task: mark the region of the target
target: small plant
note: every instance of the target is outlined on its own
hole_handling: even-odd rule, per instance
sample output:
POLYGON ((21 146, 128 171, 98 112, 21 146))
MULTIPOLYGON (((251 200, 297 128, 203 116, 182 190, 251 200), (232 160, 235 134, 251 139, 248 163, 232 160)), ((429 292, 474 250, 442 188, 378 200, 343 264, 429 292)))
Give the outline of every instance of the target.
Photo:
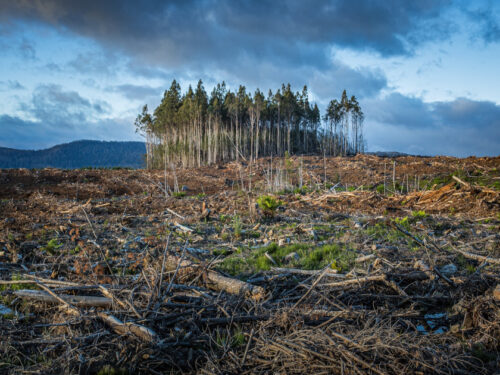
POLYGON ((303 187, 298 187, 293 190, 293 193, 296 194, 304 195, 311 191, 307 186, 301 186, 303 187))
POLYGON ((411 214, 413 218, 418 219, 422 219, 426 217, 427 217, 427 215, 425 211, 421 210, 417 211, 412 211, 411 214))
POLYGON ((260 196, 257 200, 257 203, 263 212, 266 217, 274 217, 276 211, 283 203, 282 201, 274 199, 273 197, 265 195, 262 195, 264 196, 260 196))
POLYGON ((204 193, 199 193, 195 196, 199 199, 202 199, 206 197, 206 194, 204 193))
POLYGON ((73 255, 78 254, 81 250, 79 246, 77 245, 74 249, 70 250, 70 254, 73 255))
POLYGON ((245 344, 245 336, 241 329, 239 328, 237 329, 236 329, 232 337, 231 343, 233 347, 239 347, 245 344))
POLYGON ((242 226, 241 221, 238 215, 235 215, 233 218, 232 224, 233 232, 236 238, 241 238, 242 232, 242 226))
POLYGON ((395 217, 394 222, 407 230, 410 230, 410 224, 408 218, 408 217, 404 216, 406 217, 400 218, 396 218, 395 217))
POLYGON ((58 240, 54 238, 50 240, 49 240, 45 247, 42 249, 45 250, 48 254, 52 255, 54 255, 56 254, 58 249, 63 245, 56 241, 58 240))
POLYGON ((186 194, 186 192, 182 191, 178 191, 180 192, 173 192, 173 196, 176 198, 180 198, 179 199, 185 196, 186 194))

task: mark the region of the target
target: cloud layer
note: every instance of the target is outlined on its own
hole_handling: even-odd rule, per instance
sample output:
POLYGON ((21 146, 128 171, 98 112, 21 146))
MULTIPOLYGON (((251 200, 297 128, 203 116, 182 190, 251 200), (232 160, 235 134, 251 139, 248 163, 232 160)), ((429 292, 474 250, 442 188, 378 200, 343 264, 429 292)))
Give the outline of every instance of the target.
POLYGON ((500 106, 492 102, 484 101, 478 101, 462 98, 447 102, 439 102, 425 103, 421 99, 408 97, 398 94, 392 94, 381 100, 373 100, 367 103, 367 115, 370 119, 366 125, 371 150, 404 150, 409 153, 424 155, 453 155, 458 156, 479 155, 498 155, 500 148, 500 106))
POLYGON ((0 114, 0 145, 14 147, 37 148, 79 138, 114 139, 134 139, 132 113, 143 103, 157 103, 172 77, 186 84, 202 78, 209 92, 214 83, 224 80, 233 88, 243 82, 249 90, 275 88, 288 81, 297 91, 306 83, 314 99, 322 108, 345 89, 358 97, 366 115, 367 140, 370 149, 397 150, 425 154, 440 153, 457 155, 498 153, 498 105, 493 102, 459 98, 451 101, 425 102, 420 98, 395 92, 387 71, 361 60, 354 67, 336 57, 338 51, 352 51, 385 60, 409 61, 432 43, 446 44, 466 26, 471 40, 480 41, 486 46, 497 45, 500 40, 499 8, 487 0, 472 3, 461 0, 430 0, 410 1, 388 0, 200 0, 146 1, 124 0, 93 1, 75 0, 0 0, 0 45, 9 57, 33 67, 36 72, 28 81, 9 75, 9 66, 0 64, 0 94, 9 92, 8 103, 17 102, 16 109, 0 114), (74 45, 71 51, 57 47, 58 40, 71 41, 74 45), (47 29, 55 36, 50 43, 46 41, 47 29), (49 43, 55 54, 49 55, 45 49, 49 43))
POLYGON ((30 101, 20 105, 23 116, 0 115, 0 146, 5 147, 27 149, 39 149, 78 139, 94 139, 103 140, 107 139, 122 140, 128 140, 135 137, 130 125, 132 119, 107 119, 103 117, 110 108, 108 103, 100 101, 91 101, 82 97, 76 92, 63 90, 61 86, 55 85, 43 85, 36 88, 30 101))

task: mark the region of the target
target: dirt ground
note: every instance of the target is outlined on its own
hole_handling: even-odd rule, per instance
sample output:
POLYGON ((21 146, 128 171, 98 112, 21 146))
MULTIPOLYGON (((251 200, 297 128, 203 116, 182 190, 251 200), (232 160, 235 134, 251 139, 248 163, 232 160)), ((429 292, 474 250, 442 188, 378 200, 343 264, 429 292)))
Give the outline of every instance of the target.
POLYGON ((0 353, 0 373, 200 373, 211 374, 326 373, 494 374, 500 367, 499 345, 500 335, 500 158, 405 157, 389 158, 360 155, 348 158, 296 157, 288 159, 262 158, 257 163, 239 162, 196 169, 157 171, 117 169, 113 170, 0 170, 0 353), (263 196, 272 204, 270 209, 262 204, 263 196))

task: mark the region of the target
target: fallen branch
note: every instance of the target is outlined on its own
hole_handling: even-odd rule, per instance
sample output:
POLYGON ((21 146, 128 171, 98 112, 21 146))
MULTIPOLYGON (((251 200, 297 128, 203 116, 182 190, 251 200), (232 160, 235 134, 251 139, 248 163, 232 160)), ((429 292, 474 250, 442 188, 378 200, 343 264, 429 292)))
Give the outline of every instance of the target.
POLYGON ((110 298, 93 296, 81 296, 69 295, 63 294, 57 295, 56 294, 57 298, 47 292, 43 291, 33 290, 19 290, 14 292, 14 294, 19 297, 34 300, 39 302, 54 303, 64 303, 60 301, 64 301, 66 303, 71 304, 78 307, 111 307, 112 301, 110 298))
POLYGON ((492 264, 500 264, 500 259, 480 255, 472 253, 457 249, 454 249, 466 258, 482 262, 486 262, 492 264))
POLYGON ((147 327, 134 323, 130 322, 124 323, 112 315, 110 315, 101 312, 97 315, 117 333, 121 335, 128 335, 132 334, 143 341, 150 343, 153 343, 157 341, 157 335, 154 331, 147 327))
POLYGON ((370 254, 368 255, 362 256, 355 259, 355 262, 358 263, 362 263, 372 259, 376 257, 375 254, 370 254))
MULTIPOLYGON (((272 266, 271 271, 286 274, 286 273, 291 274, 307 275, 309 276, 317 274, 319 272, 316 270, 306 270, 291 268, 285 268, 273 267, 272 266)), ((343 274, 339 274, 335 272, 332 270, 328 270, 323 277, 343 278, 347 277, 343 274)))
POLYGON ((380 281, 385 282, 386 280, 386 276, 384 275, 378 275, 374 276, 370 276, 342 281, 338 282, 321 284, 320 286, 325 287, 339 287, 351 285, 356 284, 360 284, 369 282, 374 281, 380 281))

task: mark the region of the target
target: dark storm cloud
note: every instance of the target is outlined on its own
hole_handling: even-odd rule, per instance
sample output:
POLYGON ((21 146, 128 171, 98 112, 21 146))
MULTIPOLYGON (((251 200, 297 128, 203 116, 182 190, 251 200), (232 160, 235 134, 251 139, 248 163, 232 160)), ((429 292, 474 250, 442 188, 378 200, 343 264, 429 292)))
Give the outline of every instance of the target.
POLYGON ((333 45, 378 51, 385 55, 410 53, 413 46, 424 41, 441 37, 449 24, 440 20, 441 28, 429 27, 451 3, 446 0, 394 1, 383 0, 293 1, 235 1, 229 0, 169 1, 85 1, 47 0, 43 2, 23 1, 1 1, 0 11, 6 19, 16 18, 41 22, 73 31, 78 34, 92 38, 108 46, 113 46, 126 53, 153 64, 173 67, 184 64, 205 66, 212 62, 232 64, 245 59, 270 60, 277 64, 323 67, 329 63, 329 58, 324 51, 326 46, 333 45), (419 26, 426 24, 426 33, 419 31, 419 26))
POLYGON ((366 101, 365 112, 368 120, 366 125, 367 135, 372 150, 395 150, 418 154, 440 154, 460 156, 475 155, 497 155, 500 148, 500 106, 492 102, 486 101, 478 101, 462 98, 458 98, 452 101, 427 103, 417 98, 408 97, 398 94, 393 94, 381 100, 373 99, 366 101))

